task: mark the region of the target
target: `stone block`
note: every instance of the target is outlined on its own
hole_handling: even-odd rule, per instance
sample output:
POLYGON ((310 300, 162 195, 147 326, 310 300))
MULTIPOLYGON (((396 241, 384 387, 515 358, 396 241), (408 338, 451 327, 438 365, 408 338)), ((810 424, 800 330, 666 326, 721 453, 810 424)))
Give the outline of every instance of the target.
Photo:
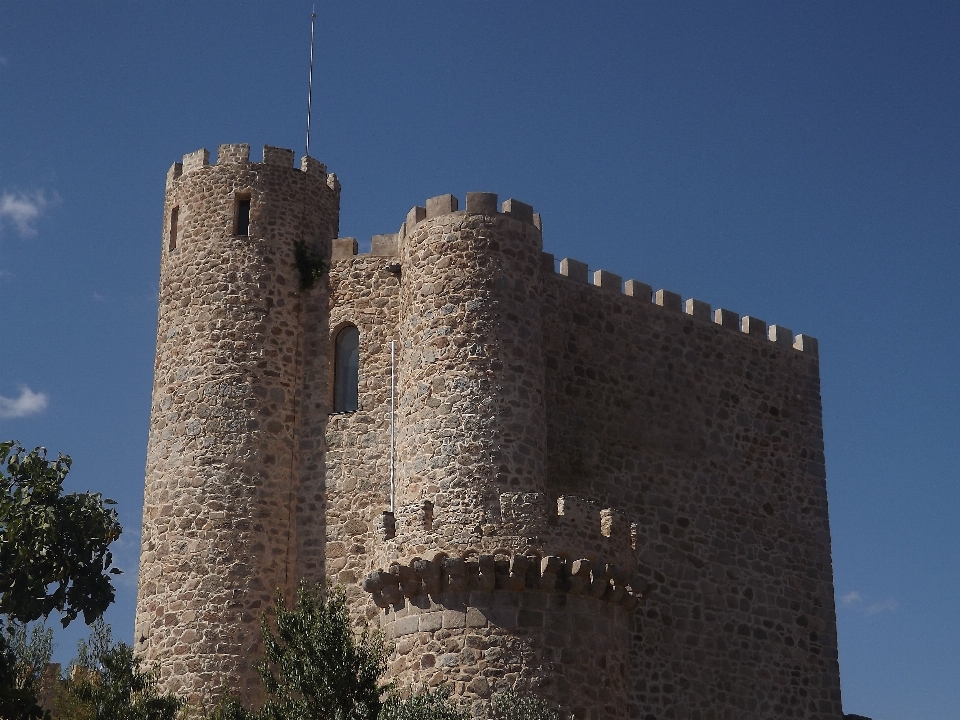
POLYGON ((222 144, 218 146, 217 159, 217 164, 245 163, 249 161, 250 145, 245 143, 237 144, 222 144))
POLYGON ((294 154, 293 150, 266 145, 263 145, 263 163, 269 165, 276 165, 293 168, 294 154))
POLYGON ((741 321, 738 313, 722 308, 717 308, 714 312, 714 322, 717 324, 727 328, 739 330, 741 321))
POLYGON ((174 162, 169 169, 167 173, 166 184, 168 186, 175 180, 181 176, 183 171, 183 162, 174 162))
POLYGON ((438 611, 439 612, 430 612, 419 615, 419 632, 433 632, 442 628, 443 613, 438 611))
POLYGON ((655 297, 655 303, 669 310, 677 312, 683 312, 682 297, 678 294, 664 289, 656 290, 655 297))
POLYGON ((407 214, 405 222, 405 229, 408 235, 418 223, 426 219, 426 208, 419 206, 414 206, 407 214))
POLYGON ((686 300, 685 307, 685 313, 692 316, 696 319, 711 323, 713 319, 711 311, 711 307, 708 303, 695 299, 691 298, 686 300))
POLYGON ((465 212, 492 216, 497 214, 497 207, 498 197, 496 193, 478 192, 467 192, 466 197, 465 212))
POLYGON ((594 272, 593 279, 593 284, 601 289, 618 294, 622 293, 623 286, 621 276, 615 274, 602 269, 594 272))
POLYGON ((358 243, 356 239, 352 237, 346 238, 337 238, 332 241, 331 256, 332 261, 351 259, 358 254, 358 243))
POLYGON ((796 338, 793 347, 798 350, 813 357, 818 357, 818 343, 817 339, 807 335, 799 334, 796 338))
POLYGON ((372 236, 370 255, 375 256, 395 257, 399 255, 398 240, 397 233, 391 234, 382 234, 372 236))
POLYGON ((209 151, 202 147, 201 149, 183 156, 182 169, 182 173, 190 173, 202 167, 208 166, 209 162, 209 151))
POLYGON ((312 175, 316 175, 320 177, 326 177, 327 173, 327 167, 320 161, 308 156, 301 157, 301 163, 300 167, 301 171, 312 175))
POLYGON ((776 325, 771 325, 768 330, 768 340, 784 347, 792 348, 794 343, 794 336, 791 330, 782 326, 776 325))
POLYGON ((451 194, 445 194, 431 198, 426 201, 426 219, 429 219, 452 213, 457 211, 459 203, 457 198, 451 194))
POLYGON ((459 629, 465 627, 466 621, 466 613, 464 612, 453 610, 442 610, 442 627, 446 629, 459 629))
POLYGON ((504 201, 501 208, 503 213, 521 221, 532 224, 534 219, 533 207, 525 203, 511 198, 504 201))
POLYGON ((517 614, 517 626, 525 628, 542 627, 544 622, 543 612, 531 609, 521 608, 517 614))
POLYGON ((741 329, 743 333, 757 337, 766 338, 767 334, 767 325, 763 320, 750 316, 743 316, 741 323, 741 329))
POLYGON ((419 627, 420 615, 413 614, 396 619, 392 624, 392 628, 394 637, 400 637, 414 633, 419 632, 419 627))
POLYGON ((570 258, 563 258, 560 264, 560 274, 565 276, 577 282, 588 283, 588 268, 587 264, 570 258))
POLYGON ((487 619, 484 613, 479 608, 468 607, 465 616, 465 625, 469 628, 475 628, 486 627, 487 623, 487 619))
POLYGON ((553 274, 556 272, 555 267, 555 256, 551 253, 543 252, 541 255, 541 270, 547 274, 553 274))
POLYGON ((648 284, 640 282, 636 280, 631 279, 624 282, 624 294, 632 297, 636 297, 646 302, 650 302, 652 298, 652 287, 648 284))

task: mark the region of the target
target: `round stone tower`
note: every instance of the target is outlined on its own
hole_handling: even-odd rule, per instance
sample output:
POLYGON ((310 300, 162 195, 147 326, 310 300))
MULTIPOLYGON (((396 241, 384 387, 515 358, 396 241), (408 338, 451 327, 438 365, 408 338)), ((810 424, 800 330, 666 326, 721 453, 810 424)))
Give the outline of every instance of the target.
MULTIPOLYGON (((521 539, 537 533, 528 522, 543 523, 543 511, 527 517, 521 511, 511 515, 505 528, 500 496, 526 498, 526 505, 542 505, 545 474, 546 423, 544 414, 540 268, 543 243, 530 206, 511 200, 498 212, 496 194, 468 193, 466 212, 458 212, 458 200, 450 194, 428 200, 423 221, 415 224, 402 242, 403 281, 401 287, 397 443, 398 476, 396 509, 398 538, 408 547, 418 547, 417 536, 424 535, 424 551, 456 549, 478 544, 497 527, 497 543, 503 544, 505 534, 521 539)), ((511 541, 511 550, 525 550, 511 541)))
POLYGON ((253 664, 260 658, 259 616, 280 591, 289 595, 297 580, 297 496, 301 482, 298 438, 303 385, 303 307, 309 303, 310 323, 326 336, 327 279, 323 275, 309 291, 301 292, 299 263, 330 259, 330 242, 338 233, 339 185, 319 162, 305 157, 299 170, 293 167, 293 151, 265 146, 262 164, 249 162, 249 145, 220 145, 217 164, 210 166, 206 149, 188 155, 168 173, 165 200, 156 363, 147 463, 135 648, 148 662, 159 661, 162 686, 194 702, 209 699, 223 686, 238 689, 249 700, 256 700, 259 686, 253 664))
POLYGON ((553 273, 553 258, 543 254, 539 219, 529 205, 508 199, 498 211, 496 194, 468 192, 465 211, 452 195, 439 196, 412 210, 400 233, 402 277, 400 295, 396 450, 397 472, 393 519, 387 512, 373 560, 378 567, 362 584, 380 610, 379 624, 395 649, 389 672, 404 684, 450 684, 458 700, 471 706, 473 717, 489 717, 493 693, 510 688, 541 695, 582 720, 627 718, 626 672, 632 616, 640 594, 629 573, 636 565, 629 524, 617 513, 579 498, 551 495, 547 484, 542 302, 545 272, 553 273))

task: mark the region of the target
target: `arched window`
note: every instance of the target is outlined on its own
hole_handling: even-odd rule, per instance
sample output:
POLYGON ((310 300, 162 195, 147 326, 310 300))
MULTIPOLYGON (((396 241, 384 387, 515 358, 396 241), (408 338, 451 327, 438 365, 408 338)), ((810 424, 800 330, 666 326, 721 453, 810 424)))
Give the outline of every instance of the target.
POLYGON ((359 350, 359 331, 354 325, 348 325, 340 330, 336 337, 335 348, 334 412, 354 412, 358 410, 359 350))

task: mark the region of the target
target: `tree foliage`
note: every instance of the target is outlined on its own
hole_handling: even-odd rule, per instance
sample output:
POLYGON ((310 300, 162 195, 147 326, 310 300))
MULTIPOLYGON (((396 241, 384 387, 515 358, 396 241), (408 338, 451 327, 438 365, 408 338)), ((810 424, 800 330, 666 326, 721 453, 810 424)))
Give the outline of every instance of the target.
POLYGON ((113 567, 109 546, 121 533, 116 511, 105 506, 115 504, 98 493, 63 493, 63 483, 71 465, 71 458, 61 455, 54 461, 47 461, 45 448, 38 448, 28 453, 14 442, 2 442, 0 446, 0 474, 0 614, 21 622, 31 622, 56 611, 62 613, 64 627, 82 613, 87 625, 97 619, 114 600, 115 591, 107 574, 121 572, 113 567))
POLYGON ((113 502, 93 493, 63 493, 63 483, 71 465, 71 458, 61 455, 54 461, 47 460, 45 448, 37 448, 29 453, 15 441, 0 442, 0 718, 17 719, 42 718, 43 714, 36 702, 35 687, 23 685, 21 670, 28 661, 17 654, 27 646, 16 644, 9 629, 46 617, 53 611, 60 611, 64 627, 81 613, 88 624, 99 618, 114 599, 115 591, 108 574, 120 572, 113 567, 109 546, 121 533, 116 511, 109 507, 113 502))
POLYGON ((467 711, 449 702, 449 690, 443 687, 432 690, 425 687, 403 699, 398 693, 392 693, 383 703, 377 720, 467 720, 468 716, 467 711))
POLYGON ((265 614, 263 625, 265 659, 259 669, 269 699, 258 715, 264 720, 322 717, 332 720, 367 720, 378 716, 381 704, 380 698, 390 687, 379 682, 386 668, 387 653, 380 635, 367 632, 354 634, 350 621, 343 589, 317 587, 309 588, 302 583, 298 590, 295 609, 287 609, 279 596, 273 624, 265 614))
POLYGON ((7 720, 32 720, 46 717, 36 700, 52 651, 52 630, 47 629, 42 623, 33 627, 29 633, 26 625, 15 621, 8 624, 0 623, 0 718, 7 720))
MULTIPOLYGON (((494 695, 492 706, 496 720, 560 720, 560 714, 545 701, 535 696, 518 694, 515 690, 511 689, 494 695)), ((570 720, 575 716, 570 715, 570 720)))
POLYGON ((160 694, 157 688, 157 676, 155 671, 144 668, 142 659, 134 656, 132 647, 121 641, 113 642, 110 628, 101 619, 94 624, 89 642, 79 641, 78 658, 71 666, 66 688, 58 703, 58 716, 75 720, 174 720, 183 704, 181 700, 169 694, 160 694))

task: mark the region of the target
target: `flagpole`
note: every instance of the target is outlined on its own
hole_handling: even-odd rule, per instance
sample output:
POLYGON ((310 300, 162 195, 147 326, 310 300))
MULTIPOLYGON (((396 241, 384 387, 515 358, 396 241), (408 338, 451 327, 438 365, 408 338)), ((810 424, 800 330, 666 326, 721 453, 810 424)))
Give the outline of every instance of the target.
POLYGON ((307 111, 306 126, 306 156, 310 157, 310 141, 311 121, 312 99, 313 63, 314 61, 314 32, 316 13, 314 4, 311 16, 310 35, 309 72, 308 85, 307 111))

